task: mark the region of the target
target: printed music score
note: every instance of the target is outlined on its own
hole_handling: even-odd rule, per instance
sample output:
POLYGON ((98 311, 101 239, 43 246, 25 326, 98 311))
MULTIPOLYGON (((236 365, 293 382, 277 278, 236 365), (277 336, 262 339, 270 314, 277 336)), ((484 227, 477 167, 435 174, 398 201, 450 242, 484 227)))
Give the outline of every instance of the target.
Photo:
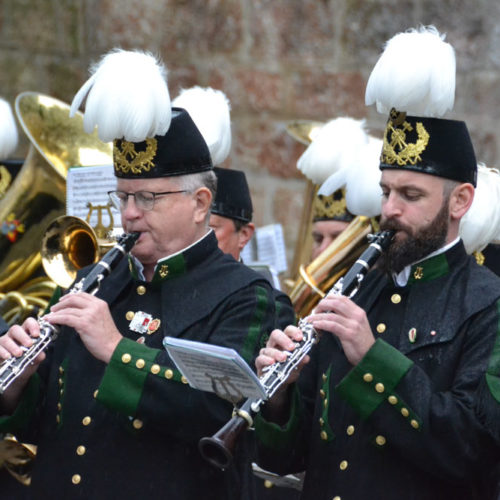
POLYGON ((259 379, 240 355, 233 349, 210 344, 169 337, 164 337, 163 345, 179 370, 193 388, 209 392, 213 392, 222 398, 230 401, 234 404, 245 398, 256 398, 267 399, 267 394, 259 379))

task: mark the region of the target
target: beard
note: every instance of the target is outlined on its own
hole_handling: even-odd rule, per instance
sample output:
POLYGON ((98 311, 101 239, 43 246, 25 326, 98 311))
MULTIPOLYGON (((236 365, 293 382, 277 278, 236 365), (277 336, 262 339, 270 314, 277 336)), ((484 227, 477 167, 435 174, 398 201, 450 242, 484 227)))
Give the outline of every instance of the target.
POLYGON ((406 238, 401 241, 395 241, 391 244, 386 252, 382 255, 380 265, 387 273, 399 273, 408 265, 423 259, 426 256, 444 246, 447 236, 449 224, 449 219, 448 200, 445 199, 438 213, 432 221, 424 227, 415 230, 393 219, 386 219, 381 222, 380 226, 381 230, 387 230, 402 231, 406 234, 406 238))

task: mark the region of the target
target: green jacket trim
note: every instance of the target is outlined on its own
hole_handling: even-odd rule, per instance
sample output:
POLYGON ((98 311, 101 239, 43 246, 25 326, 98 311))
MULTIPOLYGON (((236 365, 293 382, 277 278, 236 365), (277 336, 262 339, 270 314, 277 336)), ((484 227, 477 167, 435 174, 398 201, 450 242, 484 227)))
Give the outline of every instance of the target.
POLYGON ((401 379, 414 363, 393 347, 381 339, 377 339, 375 343, 361 360, 335 388, 336 393, 346 401, 363 419, 368 417, 392 392, 401 379))
MULTIPOLYGON (((496 401, 500 403, 500 321, 497 327, 497 333, 495 342, 486 373, 486 380, 489 390, 496 401)), ((498 317, 500 317, 500 300, 496 304, 498 317)))
POLYGON ((127 415, 135 415, 141 397, 144 384, 149 373, 160 350, 150 348, 126 338, 123 338, 116 348, 106 369, 98 391, 96 399, 108 407, 127 415))
POLYGON ((283 426, 267 421, 259 412, 254 419, 254 426, 257 438, 263 445, 274 450, 280 451, 287 450, 293 442, 298 429, 300 420, 299 416, 300 398, 297 387, 295 387, 292 396, 290 413, 290 417, 287 423, 283 426))
POLYGON ((408 285, 411 285, 420 282, 424 282, 433 280, 449 273, 449 267, 446 255, 444 254, 440 254, 413 265, 411 268, 408 285))
POLYGON ((40 377, 35 373, 30 379, 23 393, 21 400, 13 414, 9 416, 0 417, 0 433, 8 432, 15 433, 23 429, 27 425, 35 410, 39 395, 40 389, 40 377))
POLYGON ((262 322, 269 303, 266 289, 262 287, 258 286, 256 288, 257 302, 256 310, 248 331, 247 336, 241 350, 240 354, 247 363, 251 363, 253 358, 254 352, 262 330, 262 322))

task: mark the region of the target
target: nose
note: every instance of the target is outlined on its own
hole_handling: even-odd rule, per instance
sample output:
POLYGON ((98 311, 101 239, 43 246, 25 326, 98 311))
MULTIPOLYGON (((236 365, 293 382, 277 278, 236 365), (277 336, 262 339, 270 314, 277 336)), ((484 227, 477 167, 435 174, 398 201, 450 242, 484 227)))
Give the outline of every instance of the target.
POLYGON ((381 210, 383 218, 388 219, 398 217, 402 214, 402 204, 400 200, 395 193, 392 192, 383 199, 382 204, 381 210))
POLYGON ((128 196, 127 201, 124 206, 122 206, 121 210, 121 214, 122 220, 133 220, 139 218, 143 213, 143 211, 137 207, 134 196, 128 196))

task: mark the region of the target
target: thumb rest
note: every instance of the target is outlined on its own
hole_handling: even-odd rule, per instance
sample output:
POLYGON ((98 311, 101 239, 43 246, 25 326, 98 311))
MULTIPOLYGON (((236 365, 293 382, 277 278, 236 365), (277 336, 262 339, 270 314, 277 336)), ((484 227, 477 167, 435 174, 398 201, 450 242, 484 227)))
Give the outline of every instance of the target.
MULTIPOLYGON (((51 342, 57 338, 59 331, 58 327, 51 324, 42 317, 38 320, 40 327, 40 333, 39 337, 33 339, 33 344, 30 348, 22 347, 24 353, 19 357, 11 357, 0 364, 0 394, 3 394, 8 387, 21 375, 26 368, 51 342)), ((118 242, 95 266, 90 273, 68 290, 67 294, 74 294, 80 292, 95 294, 99 289, 101 281, 113 270, 120 261, 131 249, 139 237, 140 233, 129 233, 118 238, 118 242)))
MULTIPOLYGON (((200 440, 199 445, 200 452, 205 459, 220 469, 225 470, 231 463, 235 446, 240 435, 248 428, 253 427, 253 419, 267 399, 271 398, 289 377, 292 372, 319 341, 320 336, 312 324, 303 318, 299 322, 298 326, 303 335, 303 339, 295 343, 295 349, 287 352, 287 359, 282 362, 276 362, 264 369, 260 381, 266 392, 266 399, 247 399, 241 407, 234 409, 232 418, 215 434, 211 437, 205 437, 200 440)), ((370 244, 344 276, 337 281, 326 296, 346 296, 350 298, 356 294, 362 281, 369 270, 392 242, 394 231, 383 231, 374 235, 368 235, 370 244)))

